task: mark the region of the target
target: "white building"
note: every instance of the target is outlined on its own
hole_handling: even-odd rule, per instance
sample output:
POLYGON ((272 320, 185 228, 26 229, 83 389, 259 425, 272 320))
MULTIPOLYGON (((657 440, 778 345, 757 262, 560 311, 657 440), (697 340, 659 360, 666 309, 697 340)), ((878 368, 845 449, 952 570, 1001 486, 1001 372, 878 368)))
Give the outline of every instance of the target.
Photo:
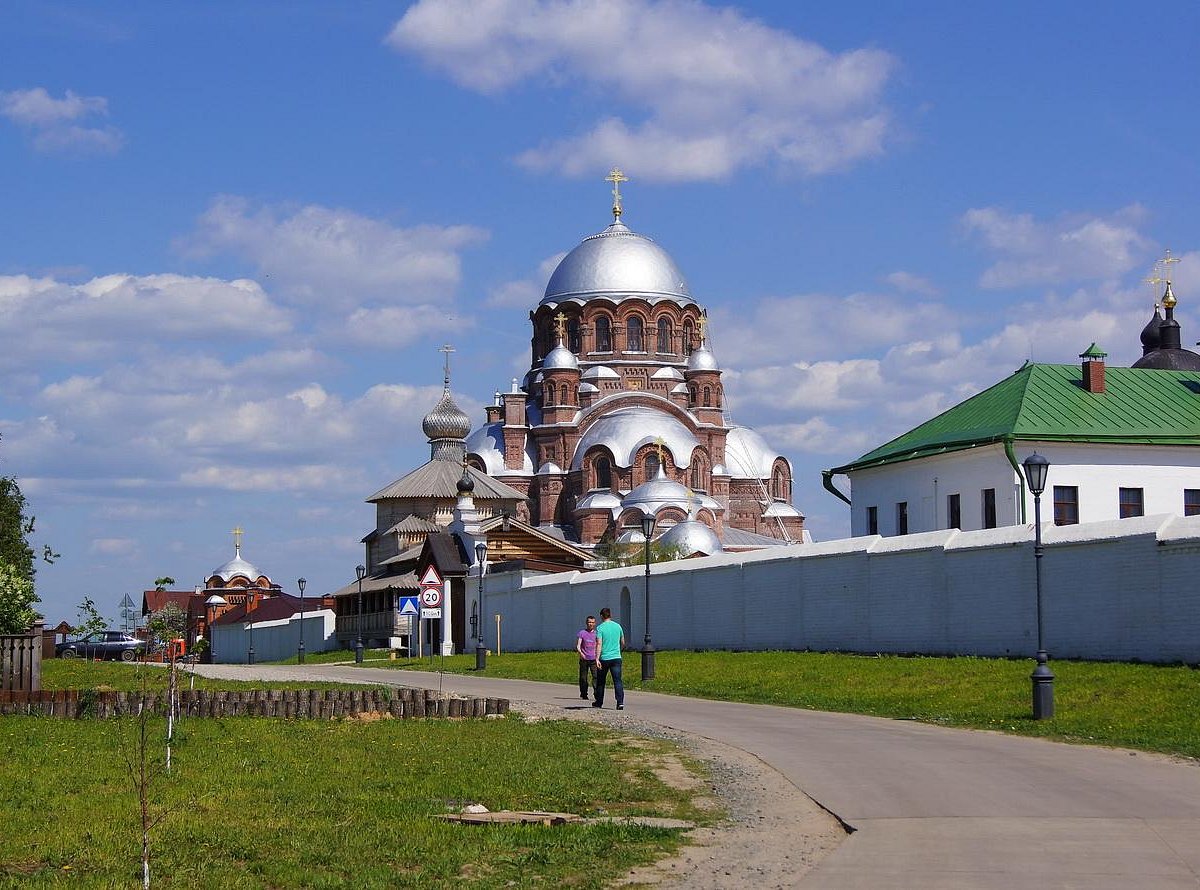
MULTIPOLYGON (((1032 522, 1034 507, 1020 464, 1035 451, 1051 462, 1043 500, 1044 520, 1063 525, 1154 514, 1195 515, 1200 507, 1200 356, 1177 347, 1178 324, 1171 371, 1151 363, 1135 368, 1105 368, 1104 355, 1094 345, 1082 355, 1082 366, 1027 363, 1010 377, 850 463, 823 472, 825 488, 851 505, 851 535, 897 535, 953 528, 969 531, 1032 522), (841 474, 850 479, 850 498, 841 492, 832 478, 841 474)), ((1146 354, 1166 352, 1154 346, 1146 354)))

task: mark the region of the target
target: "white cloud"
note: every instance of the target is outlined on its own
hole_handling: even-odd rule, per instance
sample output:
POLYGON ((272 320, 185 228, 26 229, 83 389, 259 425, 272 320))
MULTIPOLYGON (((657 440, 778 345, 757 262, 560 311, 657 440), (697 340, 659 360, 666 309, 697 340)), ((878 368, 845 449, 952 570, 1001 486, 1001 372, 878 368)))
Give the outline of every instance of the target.
POLYGON ((547 282, 561 261, 566 256, 566 252, 559 252, 541 261, 536 271, 528 277, 505 282, 492 289, 487 296, 486 305, 504 308, 530 309, 538 304, 544 295, 547 282))
POLYGON ((938 295, 938 288, 925 278, 903 270, 899 270, 884 276, 884 281, 903 293, 913 293, 923 296, 932 297, 938 295))
POLYGON ((36 150, 46 153, 72 151, 112 154, 119 150, 124 143, 124 137, 120 130, 110 125, 100 126, 85 125, 82 121, 97 117, 108 117, 108 100, 102 97, 85 97, 68 90, 62 99, 53 98, 43 86, 30 89, 0 92, 0 115, 15 123, 29 134, 36 150))
POLYGON ((980 286, 993 289, 1084 280, 1113 279, 1149 262, 1150 242, 1136 228, 1145 217, 1144 209, 1134 204, 1106 217, 1065 216, 1053 221, 1036 221, 1031 214, 1014 214, 994 207, 970 209, 962 216, 961 223, 968 235, 977 238, 988 251, 1001 257, 981 275, 980 286))
POLYGON ((426 340, 431 336, 459 334, 476 326, 474 319, 448 313, 445 306, 427 305, 356 309, 345 319, 343 331, 348 341, 360 345, 385 349, 393 349, 426 340))
POLYGON ((127 557, 136 554, 139 546, 135 540, 127 538, 98 538, 91 541, 89 548, 89 554, 96 555, 127 557))
POLYGON ((880 94, 896 62, 885 51, 861 48, 838 54, 747 17, 735 8, 647 0, 420 0, 406 12, 386 39, 393 48, 416 55, 466 88, 493 95, 534 78, 556 86, 574 86, 642 110, 642 120, 613 117, 598 121, 589 132, 546 143, 521 154, 518 162, 532 169, 556 169, 569 175, 592 173, 616 162, 641 178, 660 180, 721 179, 744 167, 772 164, 814 175, 842 169, 881 152, 890 122, 880 94))
POLYGON ((195 234, 177 243, 186 253, 202 256, 225 251, 247 258, 301 303, 346 308, 360 305, 365 298, 376 298, 392 304, 421 303, 435 298, 443 300, 457 288, 461 278, 460 251, 486 239, 486 231, 472 226, 415 225, 404 229, 345 210, 311 205, 295 208, 268 206, 253 207, 249 201, 235 196, 220 196, 199 219, 195 234))
POLYGON ((871 445, 866 431, 848 424, 839 426, 831 424, 824 417, 818 416, 798 423, 776 424, 762 426, 758 430, 773 446, 784 450, 841 456, 849 452, 863 452, 871 445))
POLYGON ((107 358, 128 350, 130 344, 163 341, 193 341, 206 338, 235 341, 283 334, 291 328, 289 318, 254 281, 242 280, 229 281, 167 274, 140 276, 117 274, 95 278, 78 285, 21 275, 0 277, 0 334, 9 346, 0 357, 0 366, 43 364, 48 356, 59 362, 107 358))

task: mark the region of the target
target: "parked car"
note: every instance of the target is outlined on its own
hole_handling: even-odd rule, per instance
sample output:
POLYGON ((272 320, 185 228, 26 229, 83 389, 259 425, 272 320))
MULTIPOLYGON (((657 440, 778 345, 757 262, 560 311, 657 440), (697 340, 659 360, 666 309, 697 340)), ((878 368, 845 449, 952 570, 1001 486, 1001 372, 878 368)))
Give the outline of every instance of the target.
POLYGON ((84 657, 85 658, 119 659, 130 662, 146 653, 146 642, 122 631, 105 631, 88 635, 80 639, 56 644, 55 649, 56 656, 64 658, 84 657))

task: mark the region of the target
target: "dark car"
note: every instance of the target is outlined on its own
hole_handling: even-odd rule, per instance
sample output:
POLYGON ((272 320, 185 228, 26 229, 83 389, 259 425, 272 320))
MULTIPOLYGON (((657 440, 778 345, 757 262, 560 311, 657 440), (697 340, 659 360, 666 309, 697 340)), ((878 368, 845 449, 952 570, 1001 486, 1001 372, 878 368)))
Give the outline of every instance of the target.
POLYGON ((133 661, 146 652, 146 642, 129 634, 119 631, 104 631, 86 636, 80 639, 56 644, 55 650, 56 656, 64 658, 84 657, 85 658, 120 659, 124 661, 133 661))

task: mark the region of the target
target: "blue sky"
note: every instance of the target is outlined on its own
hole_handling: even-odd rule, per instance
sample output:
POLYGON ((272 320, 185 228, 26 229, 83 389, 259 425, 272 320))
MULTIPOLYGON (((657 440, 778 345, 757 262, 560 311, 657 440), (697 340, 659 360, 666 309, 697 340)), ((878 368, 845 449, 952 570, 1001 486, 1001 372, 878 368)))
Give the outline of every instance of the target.
POLYGON ((558 256, 609 222, 608 168, 625 169, 625 222, 670 251, 712 317, 712 344, 725 370, 733 420, 756 427, 794 462, 797 504, 818 540, 848 534, 846 509, 820 487, 819 469, 844 463, 1034 359, 1071 363, 1094 339, 1121 365, 1132 361, 1154 296, 1144 281, 1167 247, 1183 260, 1172 268, 1185 344, 1200 339, 1200 190, 1195 3, 1032 3, 699 3, 428 0, 422 3, 5 3, 0 15, 0 472, 17 475, 39 520, 36 543, 49 542, 63 557, 38 571, 38 589, 50 620, 71 619, 85 594, 115 620, 118 602, 167 573, 191 588, 232 553, 231 528, 245 527, 244 554, 290 591, 302 574, 316 593, 347 583, 375 516, 363 499, 429 457, 419 421, 441 393, 439 344, 454 343, 454 396, 479 421, 491 393, 528 367, 528 317, 558 256))

